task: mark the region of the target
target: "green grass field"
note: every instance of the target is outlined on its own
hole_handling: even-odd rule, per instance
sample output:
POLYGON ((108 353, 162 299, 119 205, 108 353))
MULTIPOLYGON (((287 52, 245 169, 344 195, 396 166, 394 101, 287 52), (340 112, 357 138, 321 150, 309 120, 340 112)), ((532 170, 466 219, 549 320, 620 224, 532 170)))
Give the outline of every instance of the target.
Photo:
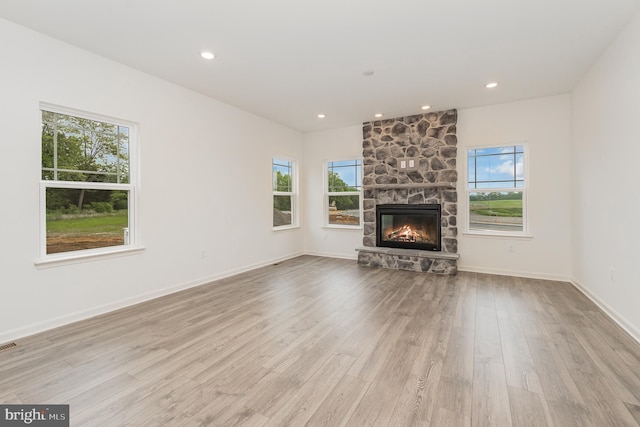
POLYGON ((122 229, 128 227, 128 214, 127 210, 122 210, 109 214, 104 214, 92 216, 81 216, 65 219, 51 220, 47 219, 47 232, 59 234, 84 234, 105 233, 122 234, 122 229))
POLYGON ((492 201, 470 201, 470 211, 478 215, 489 216, 512 217, 522 217, 522 200, 496 200, 492 201))

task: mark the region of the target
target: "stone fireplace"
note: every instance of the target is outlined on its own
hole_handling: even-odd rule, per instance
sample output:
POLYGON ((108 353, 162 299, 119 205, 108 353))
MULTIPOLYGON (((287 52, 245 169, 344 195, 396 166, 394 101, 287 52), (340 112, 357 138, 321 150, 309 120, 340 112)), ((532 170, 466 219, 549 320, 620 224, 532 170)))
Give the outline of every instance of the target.
POLYGON ((457 270, 457 164, 456 109, 392 119, 363 123, 363 159, 364 227, 363 248, 358 248, 358 261, 359 265, 447 274, 455 274, 457 270), (379 224, 380 220, 390 221, 379 216, 385 205, 399 207, 406 206, 409 213, 399 213, 405 216, 422 206, 438 206, 440 226, 437 231, 424 226, 418 231, 408 225, 411 231, 387 224, 379 224), (435 249, 433 245, 406 245, 413 240, 433 240, 433 233, 438 234, 439 248, 435 249))

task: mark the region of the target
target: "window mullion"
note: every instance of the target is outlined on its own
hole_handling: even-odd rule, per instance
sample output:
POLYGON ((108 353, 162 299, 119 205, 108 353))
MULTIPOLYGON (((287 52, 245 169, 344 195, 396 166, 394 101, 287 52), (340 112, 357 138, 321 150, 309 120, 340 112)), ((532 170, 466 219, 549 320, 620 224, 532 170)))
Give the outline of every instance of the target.
POLYGON ((116 178, 116 182, 119 183, 121 182, 121 176, 120 155, 120 128, 118 125, 117 130, 115 135, 116 153, 116 171, 117 175, 116 178))
POLYGON ((517 187, 517 183, 516 185, 517 179, 517 159, 516 148, 514 145, 513 156, 513 186, 514 188, 517 187))
POLYGON ((53 139, 53 162, 54 180, 58 180, 58 145, 57 141, 58 137, 57 115, 55 112, 53 115, 54 120, 53 123, 54 138, 53 139))

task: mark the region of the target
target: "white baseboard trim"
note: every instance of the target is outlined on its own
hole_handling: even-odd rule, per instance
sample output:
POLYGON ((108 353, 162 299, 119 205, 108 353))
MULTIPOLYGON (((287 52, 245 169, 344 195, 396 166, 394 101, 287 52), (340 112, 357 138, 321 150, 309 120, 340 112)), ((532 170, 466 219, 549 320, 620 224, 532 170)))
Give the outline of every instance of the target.
POLYGON ((506 270, 472 266, 462 266, 458 265, 458 271, 477 273, 519 277, 526 278, 557 281, 570 282, 570 278, 567 276, 556 275, 534 272, 529 272, 506 270))
POLYGON ((588 298, 629 335, 633 339, 640 345, 640 329, 639 329, 629 322, 606 303, 580 283, 577 279, 573 278, 569 281, 573 286, 588 298))
POLYGON ((36 323, 23 327, 0 333, 0 344, 13 341, 39 333, 76 322, 94 317, 171 294, 222 279, 270 265, 300 256, 305 254, 302 252, 297 253, 264 261, 247 266, 227 271, 207 277, 156 290, 145 294, 132 297, 119 301, 61 316, 45 321, 36 323))
POLYGON ((352 255, 343 254, 337 253, 320 252, 314 251, 307 251, 306 250, 305 255, 316 256, 332 258, 345 259, 353 260, 357 260, 357 252, 352 255))

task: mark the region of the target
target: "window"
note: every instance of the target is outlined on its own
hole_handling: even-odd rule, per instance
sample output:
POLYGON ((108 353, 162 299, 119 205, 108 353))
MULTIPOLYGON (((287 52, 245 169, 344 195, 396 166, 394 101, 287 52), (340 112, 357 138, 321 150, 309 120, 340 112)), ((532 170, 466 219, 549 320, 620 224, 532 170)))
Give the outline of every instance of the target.
POLYGON ((349 227, 360 227, 362 214, 361 203, 361 160, 346 160, 344 161, 331 161, 327 162, 326 173, 325 220, 326 226, 349 227))
POLYGON ((133 189, 130 166, 130 153, 133 129, 132 125, 99 118, 80 117, 77 113, 70 114, 56 107, 42 106, 41 208, 42 238, 41 253, 43 257, 55 254, 89 250, 93 253, 104 253, 133 243, 133 189))
POLYGON ((525 157, 526 153, 524 144, 497 147, 469 149, 467 153, 468 163, 468 186, 467 191, 468 213, 468 228, 470 232, 488 232, 498 234, 525 234, 527 230, 526 215, 526 195, 527 187, 525 177, 525 157))
POLYGON ((294 161, 274 158, 272 161, 272 179, 273 201, 273 228, 289 228, 297 226, 297 176, 296 165, 294 161))

